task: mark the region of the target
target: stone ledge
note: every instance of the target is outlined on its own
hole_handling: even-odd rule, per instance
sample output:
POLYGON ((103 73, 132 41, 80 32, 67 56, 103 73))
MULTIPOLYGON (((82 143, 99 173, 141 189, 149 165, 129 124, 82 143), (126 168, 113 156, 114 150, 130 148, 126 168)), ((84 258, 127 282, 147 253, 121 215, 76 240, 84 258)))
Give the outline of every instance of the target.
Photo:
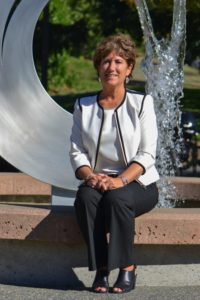
MULTIPOLYGON (((67 211, 53 211, 47 208, 38 208, 7 205, 0 205, 0 239, 19 240, 45 241, 52 242, 63 242, 70 246, 83 244, 83 240, 75 218, 73 210, 67 211)), ((171 245, 200 245, 200 209, 197 208, 193 209, 177 209, 157 208, 149 213, 139 217, 136 220, 136 231, 135 242, 136 244, 171 245)))
POLYGON ((175 185, 177 193, 177 197, 178 199, 187 200, 194 200, 199 201, 200 199, 200 178, 198 177, 172 177, 170 181, 175 185))
POLYGON ((200 208, 161 208, 156 208, 150 212, 136 219, 136 243, 141 244, 157 244, 180 245, 200 245, 200 208))
MULTIPOLYGON (((16 195, 16 196, 20 195, 24 196, 29 195, 29 196, 33 195, 50 196, 51 194, 51 185, 47 184, 35 179, 30 176, 23 173, 0 173, 0 195, 16 195)), ((190 177, 175 177, 169 179, 176 187, 177 191, 177 195, 179 199, 185 200, 189 199, 190 200, 200 200, 200 178, 190 177)))
POLYGON ((35 179, 32 177, 23 173, 0 173, 0 195, 37 195, 46 196, 51 195, 51 186, 48 184, 35 179))

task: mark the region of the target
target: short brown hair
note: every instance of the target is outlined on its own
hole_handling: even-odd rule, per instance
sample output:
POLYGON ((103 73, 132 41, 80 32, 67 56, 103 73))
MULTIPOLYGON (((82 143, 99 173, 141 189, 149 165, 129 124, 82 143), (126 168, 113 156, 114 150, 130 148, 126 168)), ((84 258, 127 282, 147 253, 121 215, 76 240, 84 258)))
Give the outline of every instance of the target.
POLYGON ((114 51, 115 52, 119 55, 124 58, 129 66, 132 64, 132 68, 131 73, 129 77, 133 76, 132 75, 132 72, 134 68, 136 59, 135 44, 132 40, 128 35, 123 34, 119 34, 113 35, 106 38, 97 46, 93 59, 93 63, 95 68, 98 72, 102 59, 106 57, 109 54, 114 51))

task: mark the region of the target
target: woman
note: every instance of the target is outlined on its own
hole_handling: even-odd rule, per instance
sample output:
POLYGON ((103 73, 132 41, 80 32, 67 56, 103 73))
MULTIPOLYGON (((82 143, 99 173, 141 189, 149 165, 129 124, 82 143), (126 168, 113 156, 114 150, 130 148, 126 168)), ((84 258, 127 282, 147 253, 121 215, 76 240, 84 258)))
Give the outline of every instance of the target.
POLYGON ((89 270, 97 270, 92 288, 95 293, 106 293, 109 289, 108 277, 111 270, 119 267, 119 275, 112 289, 112 293, 126 293, 135 287, 135 266, 133 246, 134 228, 134 218, 149 211, 158 203, 158 191, 155 183, 159 177, 155 167, 157 132, 156 119, 153 106, 153 98, 149 95, 144 95, 126 89, 125 85, 131 76, 135 65, 135 45, 127 35, 119 34, 107 38, 99 44, 94 55, 93 61, 103 89, 98 93, 81 98, 76 101, 71 139, 71 145, 70 156, 73 169, 77 178, 83 181, 78 190, 75 202, 75 209, 78 222, 87 245, 88 251, 89 270))

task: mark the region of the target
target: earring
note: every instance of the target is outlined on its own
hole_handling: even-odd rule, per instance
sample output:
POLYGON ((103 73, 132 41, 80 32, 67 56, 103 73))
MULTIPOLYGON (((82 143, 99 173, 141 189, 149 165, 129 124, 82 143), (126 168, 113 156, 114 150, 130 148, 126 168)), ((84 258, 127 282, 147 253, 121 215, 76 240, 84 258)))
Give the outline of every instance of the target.
POLYGON ((101 82, 100 76, 99 78, 98 76, 98 81, 101 82))
POLYGON ((127 76, 125 80, 126 84, 128 84, 130 80, 131 79, 127 76))

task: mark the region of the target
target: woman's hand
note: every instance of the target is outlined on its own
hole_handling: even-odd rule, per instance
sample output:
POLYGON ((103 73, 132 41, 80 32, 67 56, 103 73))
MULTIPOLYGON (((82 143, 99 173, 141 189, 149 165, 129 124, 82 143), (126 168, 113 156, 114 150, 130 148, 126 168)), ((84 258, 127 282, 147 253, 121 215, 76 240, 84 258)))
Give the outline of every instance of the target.
POLYGON ((114 189, 123 187, 124 186, 120 178, 114 178, 104 174, 99 174, 99 178, 98 182, 96 186, 96 188, 102 192, 106 192, 105 191, 114 189))
POLYGON ((89 186, 96 189, 103 191, 107 189, 107 178, 108 176, 104 174, 100 173, 92 173, 85 179, 85 183, 89 186))
POLYGON ((105 174, 99 173, 91 173, 86 179, 85 181, 87 185, 91 187, 101 191, 102 193, 108 190, 110 190, 123 187, 124 185, 121 179, 121 178, 118 177, 114 178, 109 176, 105 174))
POLYGON ((92 173, 86 177, 85 182, 87 185, 93 188, 96 188, 96 186, 98 182, 99 178, 98 180, 98 174, 92 173))
POLYGON ((123 187, 124 185, 121 180, 121 179, 117 177, 115 178, 113 178, 108 176, 109 178, 108 182, 107 180, 108 185, 107 186, 107 190, 110 190, 123 187))

